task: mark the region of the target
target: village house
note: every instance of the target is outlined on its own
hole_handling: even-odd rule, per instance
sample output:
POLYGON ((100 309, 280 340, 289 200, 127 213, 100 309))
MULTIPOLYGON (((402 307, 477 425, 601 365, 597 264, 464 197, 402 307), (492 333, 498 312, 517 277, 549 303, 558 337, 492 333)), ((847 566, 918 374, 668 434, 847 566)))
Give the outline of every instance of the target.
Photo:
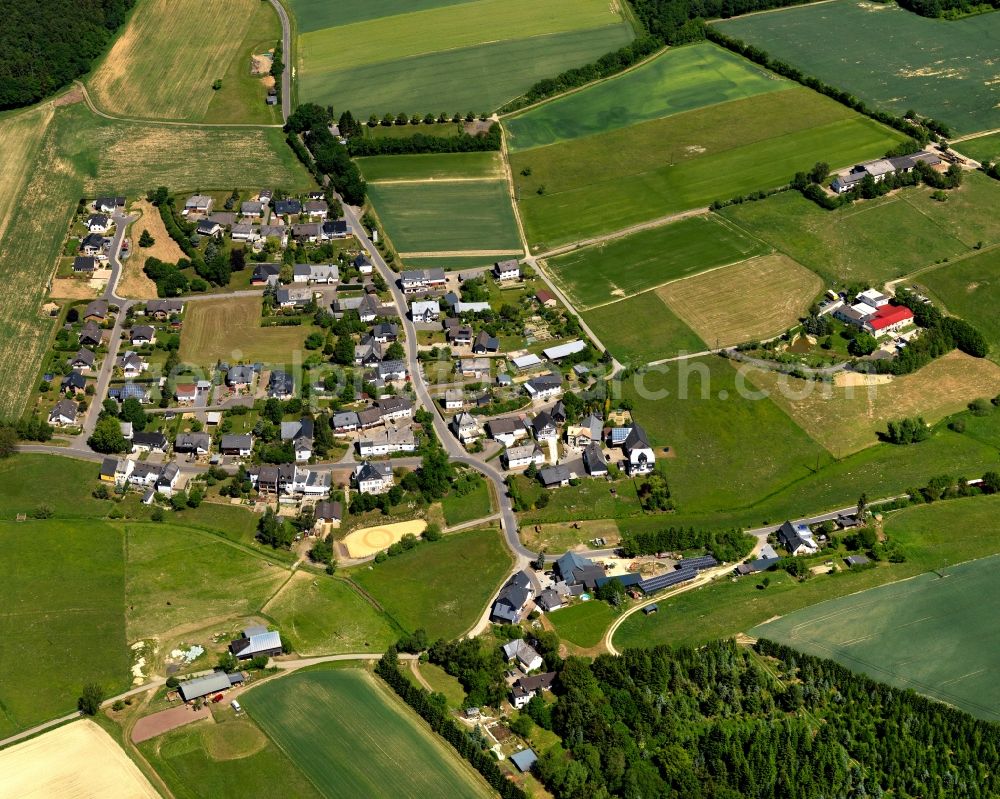
POLYGON ((77 353, 68 360, 70 367, 74 370, 80 371, 93 369, 96 361, 96 357, 95 353, 85 348, 81 348, 77 353))
POLYGON ((147 301, 144 308, 144 314, 160 321, 164 321, 183 312, 184 304, 183 300, 171 299, 158 299, 147 301))
POLYGON ((568 425, 566 431, 566 440, 569 445, 580 448, 586 447, 593 442, 598 442, 602 439, 603 427, 603 418, 590 414, 575 425, 568 425))
POLYGON ((377 404, 380 414, 383 421, 390 421, 411 418, 413 413, 413 404, 407 397, 397 396, 392 396, 379 400, 377 404))
POLYGON ((462 358, 459 363, 459 371, 462 376, 474 378, 480 380, 489 378, 491 369, 491 363, 489 359, 485 358, 462 358))
POLYGON ((444 406, 445 410, 461 410, 465 405, 465 397, 464 392, 460 389, 449 389, 445 391, 444 402, 444 406))
POLYGON ((293 282, 297 283, 318 284, 334 284, 339 282, 339 267, 335 264, 310 264, 295 264, 293 267, 293 282))
POLYGON ((568 486, 571 479, 572 475, 568 467, 564 464, 544 468, 539 471, 538 476, 539 480, 545 488, 555 488, 568 486))
POLYGON ((87 256, 96 256, 103 253, 106 243, 104 236, 98 233, 91 233, 82 239, 80 246, 80 252, 87 256))
POLYGON ((544 661, 538 653, 526 640, 518 638, 510 641, 501 647, 507 662, 516 662, 519 668, 526 672, 530 672, 542 667, 544 661))
POLYGON ((433 300, 412 301, 410 307, 412 322, 419 323, 429 323, 436 322, 440 316, 440 307, 438 301, 433 300))
POLYGON ((49 424, 58 427, 70 426, 75 424, 77 419, 78 407, 77 403, 69 399, 63 399, 56 403, 48 417, 49 424))
POLYGON ((483 436, 483 431, 477 419, 469 413, 464 412, 460 412, 453 417, 450 424, 452 431, 458 440, 464 445, 469 445, 483 436))
POLYGON ((382 322, 373 327, 371 335, 373 340, 381 344, 392 343, 398 340, 399 332, 399 325, 389 322, 382 322))
MULTIPOLYGON (((473 339, 473 330, 471 326, 459 324, 445 324, 446 338, 451 346, 456 347, 471 346, 473 339)), ((447 322, 457 321, 450 317, 447 322)))
POLYGON ((392 425, 383 430, 376 431, 358 441, 357 445, 358 453, 363 457, 377 457, 402 452, 414 452, 416 448, 414 433, 410 426, 398 427, 392 425))
POLYGON ((211 213, 208 218, 224 227, 230 228, 236 224, 237 219, 237 215, 235 212, 225 211, 219 212, 211 213))
POLYGON ((331 422, 331 426, 335 434, 345 434, 353 432, 359 429, 359 416, 357 412, 352 411, 334 412, 331 422))
POLYGON ((280 422, 280 437, 282 441, 292 441, 293 449, 296 462, 308 462, 312 456, 313 449, 314 423, 312 418, 303 417, 298 421, 280 422))
POLYGON ((367 461, 356 466, 352 476, 353 483, 360 493, 378 495, 386 492, 394 485, 391 462, 387 461, 367 461))
POLYGON ((132 443, 132 453, 144 452, 157 453, 165 453, 169 446, 168 440, 162 432, 154 431, 134 432, 132 443))
POLYGON ((202 219, 197 224, 195 233, 200 236, 216 238, 221 238, 224 232, 222 226, 217 222, 207 219, 202 219))
POLYGON ((424 270, 409 270, 401 272, 399 282, 404 294, 412 294, 426 291, 443 290, 447 283, 445 272, 442 268, 432 268, 424 270))
POLYGON ((283 400, 291 399, 294 395, 294 381, 292 376, 285 371, 277 370, 273 370, 270 375, 267 390, 268 397, 283 400))
POLYGON ((532 432, 536 440, 540 442, 558 439, 558 429, 550 413, 542 409, 532 420, 531 425, 532 432))
POLYGON ((293 215, 299 215, 302 211, 302 203, 298 199, 292 198, 275 200, 272 206, 273 214, 280 217, 285 217, 293 215))
POLYGON ((524 387, 530 398, 536 402, 549 400, 559 395, 562 390, 562 383, 561 376, 554 373, 537 376, 525 382, 524 387))
POLYGON ((361 275, 368 275, 372 274, 374 268, 373 264, 366 253, 361 253, 352 260, 352 266, 358 269, 361 275))
POLYGON ((294 308, 301 309, 308 305, 313 299, 313 293, 311 289, 300 287, 283 287, 276 290, 275 297, 275 301, 278 307, 284 309, 289 309, 294 308))
POLYGON ((509 578, 499 592, 491 607, 490 616, 490 621, 497 623, 514 624, 519 622, 527 605, 534 595, 531 579, 526 571, 519 571, 509 578))
POLYGON ((509 416, 490 420, 487 424, 490 438, 494 439, 508 448, 514 445, 516 441, 527 437, 528 431, 523 420, 519 417, 509 416))
POLYGON ((197 399, 197 387, 195 383, 179 383, 175 385, 175 399, 181 404, 193 404, 197 399))
POLYGON ((495 354, 499 351, 500 347, 499 339, 490 335, 483 329, 477 336, 472 345, 472 352, 476 355, 486 355, 495 354))
POLYGON ((103 323, 107 319, 109 312, 109 304, 107 300, 100 299, 93 301, 87 305, 81 317, 84 322, 92 320, 103 323))
POLYGON ((368 367, 375 366, 383 360, 383 345, 371 338, 364 339, 354 347, 354 361, 355 365, 368 367))
POLYGON ((75 395, 85 392, 87 382, 85 377, 76 371, 71 371, 64 376, 60 384, 60 390, 64 393, 71 390, 75 395))
POLYGON ((113 214, 124 210, 126 202, 126 196, 116 196, 112 197, 100 197, 94 200, 94 209, 99 212, 109 214, 113 214))
POLYGON ((886 305, 879 308, 877 312, 864 320, 864 328, 877 338, 896 332, 913 323, 914 314, 907 306, 886 305))
POLYGON ((101 481, 115 484, 116 485, 125 485, 136 463, 131 459, 107 457, 102 460, 100 475, 101 481))
POLYGON ((253 447, 253 436, 250 434, 227 434, 222 436, 220 444, 220 450, 223 455, 232 455, 240 457, 250 457, 253 447))
POLYGON ((100 345, 103 341, 104 333, 94 320, 88 320, 82 327, 79 337, 79 341, 81 345, 95 347, 100 345))
POLYGON ((143 385, 132 382, 127 382, 123 385, 119 386, 112 386, 108 391, 109 398, 115 399, 120 402, 124 402, 127 399, 135 399, 144 404, 148 404, 150 400, 148 389, 143 385))
POLYGON ((301 497, 324 497, 329 495, 332 483, 331 472, 311 470, 288 464, 282 466, 292 467, 292 477, 284 484, 284 494, 301 497))
POLYGON ((377 366, 376 371, 377 379, 386 382, 393 382, 405 380, 408 373, 405 361, 401 360, 387 360, 380 362, 377 366))
POLYGON ((210 196, 199 194, 188 197, 184 204, 183 213, 185 215, 192 213, 203 214, 209 214, 213 205, 213 200, 210 196))
POLYGON ((377 407, 372 406, 364 409, 356 413, 358 423, 358 427, 362 430, 366 430, 379 425, 383 423, 381 410, 377 407))
POLYGON ((230 232, 231 239, 235 242, 253 242, 258 241, 261 237, 260 229, 249 221, 232 225, 230 232))
POLYGON ((782 546, 793 556, 811 555, 817 553, 819 548, 813 537, 813 533, 808 526, 802 523, 794 523, 786 520, 777 531, 777 542, 782 546))
POLYGON ((588 474, 592 477, 603 477, 608 475, 607 461, 605 457, 599 440, 595 440, 588 444, 584 450, 583 455, 584 466, 588 474))
POLYGON ((316 243, 323 240, 323 227, 321 223, 315 222, 299 223, 292 226, 292 236, 300 242, 316 243))
POLYGON ((250 387, 254 378, 255 372, 252 366, 246 365, 238 365, 229 368, 226 374, 225 382, 227 386, 235 390, 246 389, 250 387))
POLYGON ((265 204, 259 201, 245 201, 241 203, 240 212, 241 216, 256 219, 263 217, 265 210, 265 204))
POLYGON ((510 259, 502 261, 495 262, 492 272, 495 279, 500 282, 515 280, 519 280, 521 276, 521 271, 517 259, 510 259))
POLYGON ((554 572, 568 586, 582 586, 584 590, 595 590, 598 580, 602 580, 606 576, 604 568, 590 559, 575 552, 570 551, 556 560, 553 567, 554 572))
POLYGON ((132 327, 129 333, 129 340, 133 346, 141 346, 154 344, 156 340, 156 330, 152 326, 144 325, 132 327))
POLYGON ((174 451, 178 453, 189 453, 201 456, 209 453, 211 448, 211 436, 203 432, 182 432, 177 435, 174 442, 174 451))
POLYGON ((535 294, 535 298, 538 303, 545 308, 552 308, 556 307, 557 303, 556 297, 549 291, 545 289, 541 289, 535 294))
POLYGON ((130 350, 125 352, 118 360, 116 365, 121 371, 124 377, 129 378, 133 378, 137 377, 148 368, 148 364, 135 352, 130 350))
POLYGON ((303 208, 305 215, 313 219, 324 220, 327 216, 329 211, 329 207, 325 200, 309 200, 304 203, 303 208))
POLYGON ((81 274, 89 274, 95 272, 98 267, 97 259, 93 256, 78 256, 74 258, 72 268, 74 273, 81 274))
POLYGON ((537 695, 542 691, 550 690, 556 676, 556 672, 548 672, 540 674, 524 676, 515 680, 511 687, 511 703, 517 709, 522 709, 537 695))
POLYGON ((259 228, 260 232, 260 238, 265 240, 270 239, 276 241, 279 246, 283 249, 288 246, 288 230, 284 225, 278 224, 261 224, 259 228))
POLYGON ((622 446, 626 461, 626 467, 629 474, 643 474, 651 472, 655 465, 655 455, 644 430, 640 425, 634 423, 622 446))
POLYGON ((534 463, 536 467, 543 465, 545 460, 542 452, 535 443, 531 442, 527 444, 507 447, 501 455, 501 461, 504 468, 510 470, 525 468, 534 463))
MULTIPOLYGON (((341 219, 337 220, 326 220, 322 222, 322 231, 324 239, 328 240, 333 239, 341 239, 346 238, 349 234, 349 229, 346 220, 341 219)), ((370 268, 368 272, 362 272, 362 274, 371 274, 370 268)))
POLYGON ((95 214, 88 217, 84 224, 89 233, 106 233, 111 225, 111 221, 109 217, 103 214, 95 214))
POLYGON ((262 285, 277 284, 280 275, 281 265, 276 263, 259 263, 254 266, 251 278, 251 285, 262 285))
POLYGON ((314 517, 317 528, 321 525, 328 525, 335 528, 339 528, 343 517, 342 503, 337 501, 328 501, 324 500, 316 503, 314 510, 314 517))
POLYGON ((918 162, 922 162, 932 167, 941 163, 941 159, 938 155, 925 151, 920 151, 913 154, 904 156, 878 159, 854 166, 848 173, 836 176, 829 187, 837 194, 843 194, 859 186, 865 178, 870 177, 876 183, 884 181, 886 176, 898 173, 906 174, 912 172, 918 162))

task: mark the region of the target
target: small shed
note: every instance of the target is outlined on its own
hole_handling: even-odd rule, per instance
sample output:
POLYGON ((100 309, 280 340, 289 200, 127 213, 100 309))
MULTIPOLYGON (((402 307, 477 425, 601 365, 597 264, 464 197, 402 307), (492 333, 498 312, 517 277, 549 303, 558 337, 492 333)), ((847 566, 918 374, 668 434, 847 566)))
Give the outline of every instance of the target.
POLYGON ((511 762, 523 773, 529 772, 532 766, 538 759, 536 753, 530 748, 518 752, 510 756, 511 762))
POLYGON ((845 558, 845 562, 848 567, 861 566, 869 564, 871 559, 864 555, 852 555, 845 558))
POLYGON ((650 615, 658 611, 658 606, 655 602, 654 604, 648 605, 643 608, 644 615, 650 615))

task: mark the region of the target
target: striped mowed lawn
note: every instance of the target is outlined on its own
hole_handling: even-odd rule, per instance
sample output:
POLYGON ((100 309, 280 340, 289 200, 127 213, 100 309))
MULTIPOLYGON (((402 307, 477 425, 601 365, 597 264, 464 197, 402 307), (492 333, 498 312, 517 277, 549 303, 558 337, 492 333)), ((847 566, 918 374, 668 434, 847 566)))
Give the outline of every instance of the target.
POLYGON ((454 751, 369 673, 359 669, 337 669, 299 673, 261 685, 240 697, 243 707, 326 797, 393 797, 397 799, 422 799, 429 796, 445 796, 456 799, 478 799, 492 795, 488 787, 454 751))

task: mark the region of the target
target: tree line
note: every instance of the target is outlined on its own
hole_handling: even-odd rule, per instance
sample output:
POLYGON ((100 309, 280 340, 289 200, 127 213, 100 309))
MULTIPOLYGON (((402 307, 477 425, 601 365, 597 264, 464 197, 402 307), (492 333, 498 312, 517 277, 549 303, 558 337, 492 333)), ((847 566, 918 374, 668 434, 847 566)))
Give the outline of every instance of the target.
POLYGON ((954 18, 988 12, 1000 7, 1000 0, 988 0, 978 3, 971 3, 966 0, 898 0, 898 6, 922 16, 934 18, 954 18))
POLYGON ((348 139, 347 150, 352 157, 422 153, 497 151, 501 150, 501 132, 499 123, 493 123, 487 132, 472 135, 464 131, 456 136, 435 136, 417 132, 407 137, 355 136, 348 139))
POLYGON ((3 46, 0 50, 0 110, 32 104, 57 91, 88 71, 97 57, 102 54, 134 4, 134 0, 0 0, 0 16, 3 20, 3 46))
POLYGON ((738 528, 719 531, 698 530, 693 527, 684 528, 672 526, 656 530, 626 532, 622 537, 621 548, 625 557, 655 554, 661 552, 672 552, 705 549, 721 562, 734 562, 742 559, 753 547, 755 539, 738 528))

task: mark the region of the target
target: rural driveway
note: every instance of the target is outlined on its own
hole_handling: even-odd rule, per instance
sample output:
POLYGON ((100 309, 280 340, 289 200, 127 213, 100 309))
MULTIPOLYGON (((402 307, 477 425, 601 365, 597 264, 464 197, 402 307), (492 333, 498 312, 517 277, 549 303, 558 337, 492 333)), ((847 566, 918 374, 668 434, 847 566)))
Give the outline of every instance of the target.
POLYGON ((197 709, 190 705, 183 704, 140 718, 135 724, 131 733, 131 740, 135 743, 139 743, 157 736, 166 732, 196 721, 212 717, 211 707, 208 703, 197 709))
POLYGON ((291 112, 291 74, 293 66, 291 35, 289 18, 280 0, 270 0, 278 15, 282 29, 282 42, 284 67, 281 78, 282 83, 281 92, 281 99, 283 120, 287 120, 291 112))

